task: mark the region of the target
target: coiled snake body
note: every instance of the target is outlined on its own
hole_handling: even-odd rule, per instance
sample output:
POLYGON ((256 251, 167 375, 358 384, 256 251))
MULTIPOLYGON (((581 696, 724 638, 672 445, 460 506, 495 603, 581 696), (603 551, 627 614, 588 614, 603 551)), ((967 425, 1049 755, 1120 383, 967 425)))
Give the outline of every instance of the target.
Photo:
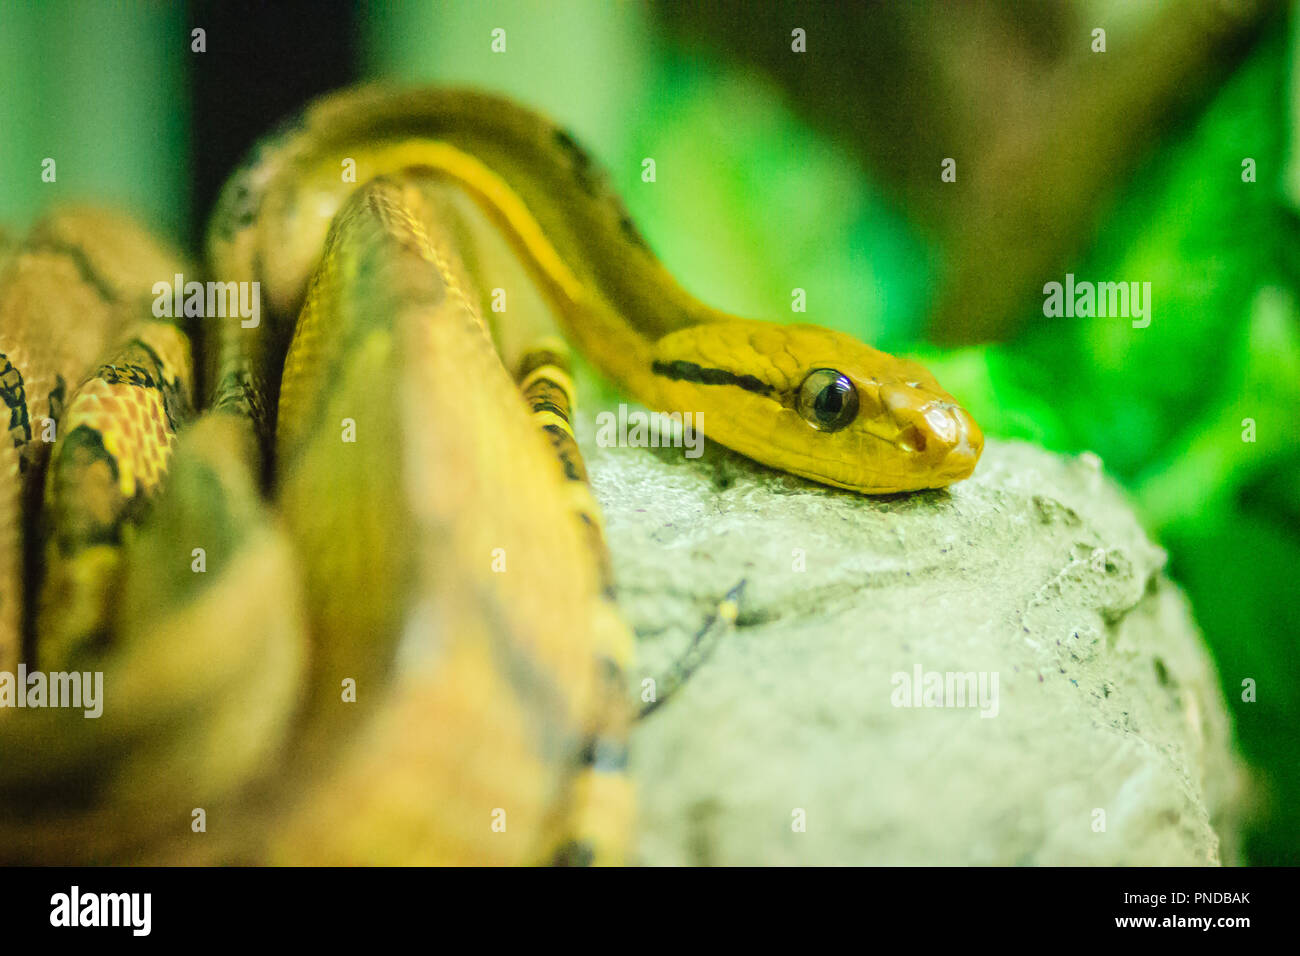
POLYGON ((0 858, 68 862, 111 860, 443 863, 620 862, 632 843, 633 802, 626 768, 632 638, 617 611, 598 511, 570 428, 573 394, 566 348, 547 333, 548 303, 569 339, 612 381, 652 409, 698 413, 709 437, 765 464, 830 485, 867 493, 939 487, 970 475, 983 443, 978 427, 925 370, 826 329, 744 320, 704 306, 679 287, 650 251, 594 163, 560 127, 506 100, 467 91, 368 88, 324 98, 260 144, 227 184, 210 224, 208 272, 222 282, 259 282, 263 322, 250 329, 237 316, 193 322, 149 315, 147 290, 185 267, 133 224, 103 213, 55 215, 23 244, 0 243, 0 372, 15 446, 0 459, 0 669, 102 670, 107 684, 102 718, 50 709, 0 713, 0 858), (510 293, 504 324, 488 328, 485 290, 510 293), (95 326, 56 319, 83 299, 104 315, 95 326), (191 338, 203 342, 205 399, 196 393, 191 338), (57 422, 57 441, 37 443, 34 422, 57 422))

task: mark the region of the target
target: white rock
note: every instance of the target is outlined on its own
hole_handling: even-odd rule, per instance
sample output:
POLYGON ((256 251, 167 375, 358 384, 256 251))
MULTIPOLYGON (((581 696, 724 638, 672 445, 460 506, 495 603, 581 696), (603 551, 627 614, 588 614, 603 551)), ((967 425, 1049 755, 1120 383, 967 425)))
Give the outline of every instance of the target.
POLYGON ((686 460, 679 449, 597 448, 589 421, 579 423, 597 497, 605 510, 621 604, 638 634, 639 663, 633 682, 667 673, 719 599, 744 578, 739 627, 721 636, 692 678, 634 731, 632 760, 640 795, 639 859, 648 864, 1210 864, 1237 859, 1239 771, 1217 679, 1183 596, 1164 574, 1165 553, 1147 538, 1122 494, 1093 461, 1059 458, 1031 445, 989 442, 975 477, 945 491, 872 498, 834 491, 761 468, 710 443, 703 459, 686 460), (895 707, 901 675, 915 670, 983 674, 990 694, 996 674, 996 716, 981 717, 981 707, 895 707), (799 810, 806 816, 806 831, 794 830, 799 810))

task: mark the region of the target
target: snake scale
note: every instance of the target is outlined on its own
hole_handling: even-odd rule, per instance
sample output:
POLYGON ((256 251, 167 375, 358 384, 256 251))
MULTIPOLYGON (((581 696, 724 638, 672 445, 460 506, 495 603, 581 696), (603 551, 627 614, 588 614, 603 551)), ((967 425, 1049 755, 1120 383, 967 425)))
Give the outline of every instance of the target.
POLYGON ((126 217, 93 209, 53 212, 23 240, 0 235, 0 388, 10 412, 10 442, 0 452, 0 671, 103 672, 103 716, 56 708, 0 709, 0 860, 29 862, 620 863, 636 844, 633 790, 627 773, 632 637, 618 610, 600 516, 570 424, 574 395, 567 339, 625 393, 655 410, 698 413, 710 438, 773 468, 862 494, 940 487, 970 476, 983 444, 978 426, 924 368, 823 328, 746 320, 705 306, 679 286, 647 246, 601 169, 561 126, 504 98, 463 90, 368 87, 324 97, 263 139, 225 185, 210 222, 206 273, 223 283, 258 283, 262 320, 157 315, 150 290, 188 269, 182 258, 126 217), (488 292, 508 289, 511 307, 493 315, 488 292))

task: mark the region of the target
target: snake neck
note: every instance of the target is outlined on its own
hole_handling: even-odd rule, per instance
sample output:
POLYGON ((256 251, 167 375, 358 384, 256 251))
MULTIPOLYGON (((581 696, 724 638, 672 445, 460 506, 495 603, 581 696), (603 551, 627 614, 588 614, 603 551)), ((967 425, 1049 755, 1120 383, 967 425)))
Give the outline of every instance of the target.
POLYGON ((272 365, 286 344, 333 217, 358 185, 383 175, 419 168, 460 185, 501 229, 556 304, 567 334, 600 371, 643 403, 653 403, 657 394, 651 368, 654 341, 675 331, 719 316, 680 287, 646 244, 602 170, 565 130, 537 113, 499 97, 462 90, 434 89, 407 91, 372 87, 324 98, 262 142, 222 191, 209 236, 209 257, 217 278, 260 281, 272 321, 261 349, 272 365))

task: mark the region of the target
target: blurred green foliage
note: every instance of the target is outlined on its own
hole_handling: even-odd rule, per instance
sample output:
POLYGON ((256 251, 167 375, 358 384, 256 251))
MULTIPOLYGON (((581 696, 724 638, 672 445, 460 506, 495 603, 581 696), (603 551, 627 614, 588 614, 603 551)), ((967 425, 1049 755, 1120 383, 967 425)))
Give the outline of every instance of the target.
POLYGON ((189 209, 186 199, 190 160, 186 76, 189 39, 184 6, 173 4, 82 3, 75 0, 46 0, 40 3, 0 2, 0 184, 0 222, 20 232, 52 203, 82 200, 117 203, 174 237, 185 236, 189 209), (56 159, 57 182, 41 182, 42 160, 56 159))
POLYGON ((1149 528, 1170 551, 1170 572, 1186 589, 1215 658, 1243 753, 1258 772, 1260 815, 1247 838, 1252 863, 1300 863, 1300 616, 1293 596, 1300 565, 1300 314, 1297 310, 1296 220, 1282 198, 1290 53, 1280 33, 1260 46, 1192 127, 1153 154, 1106 218, 1087 257, 1072 269, 1078 279, 1152 281, 1152 323, 1135 330, 1125 318, 1048 319, 1030 302, 1022 335, 1013 343, 931 358, 940 379, 965 400, 992 435, 1027 438, 1063 452, 1095 451, 1131 490, 1149 528), (1242 182, 1244 157, 1256 160, 1258 182, 1242 182), (1258 700, 1242 701, 1245 679, 1256 682, 1258 700), (1243 441, 1247 418, 1255 423, 1255 441, 1243 441))

